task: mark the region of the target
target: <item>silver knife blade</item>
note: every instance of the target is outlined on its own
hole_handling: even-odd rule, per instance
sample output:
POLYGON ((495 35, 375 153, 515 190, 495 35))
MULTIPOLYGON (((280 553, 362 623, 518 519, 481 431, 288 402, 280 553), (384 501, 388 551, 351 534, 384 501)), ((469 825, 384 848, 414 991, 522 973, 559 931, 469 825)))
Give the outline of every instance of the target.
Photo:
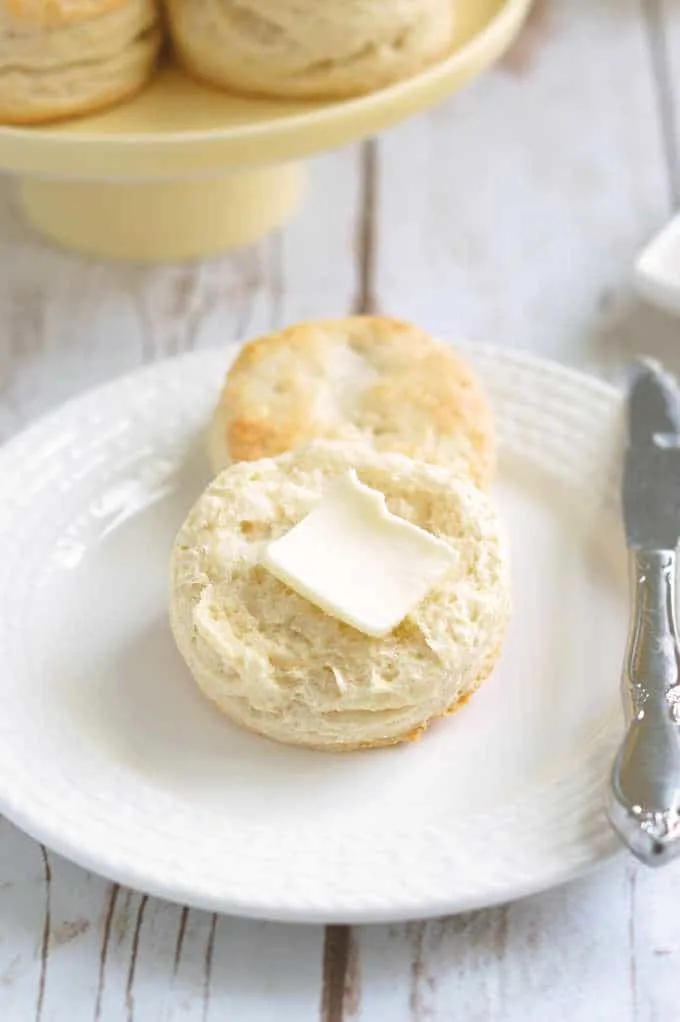
POLYGON ((640 550, 674 550, 680 540, 680 391, 675 380, 654 361, 644 360, 636 363, 628 395, 628 443, 625 455, 622 493, 623 513, 628 547, 640 550))

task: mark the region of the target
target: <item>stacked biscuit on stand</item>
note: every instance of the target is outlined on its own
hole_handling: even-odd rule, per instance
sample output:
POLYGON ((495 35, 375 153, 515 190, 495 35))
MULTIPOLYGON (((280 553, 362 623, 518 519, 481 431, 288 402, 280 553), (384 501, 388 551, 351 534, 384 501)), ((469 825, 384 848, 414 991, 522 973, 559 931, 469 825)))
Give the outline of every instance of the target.
POLYGON ((152 78, 163 39, 163 26, 168 27, 168 45, 192 75, 219 88, 255 95, 325 99, 365 94, 408 77, 444 56, 453 46, 455 0, 291 0, 0 0, 0 124, 27 124, 51 121, 91 112, 123 101, 138 91, 152 78))
POLYGON ((455 0, 316 0, 166 0, 173 41, 184 64, 195 74, 218 86, 260 95, 311 98, 332 98, 364 94, 409 76, 443 56, 451 47, 455 23, 455 0))
POLYGON ((87 113, 124 100, 137 92, 146 84, 154 69, 162 38, 160 4, 155 0, 0 0, 0 123, 31 124, 87 113))
POLYGON ((199 687, 231 720, 250 730, 285 743, 327 750, 345 750, 394 744, 417 737, 433 721, 459 708, 493 670, 502 646, 509 613, 509 568, 503 529, 488 491, 495 472, 493 419, 481 386, 470 365, 416 328, 379 316, 305 324, 249 343, 229 371, 209 432, 209 452, 217 475, 191 511, 178 536, 172 555, 171 620, 175 640, 199 687), (360 483, 384 496, 389 511, 445 543, 451 553, 450 564, 426 593, 386 635, 370 635, 318 605, 269 571, 264 556, 269 544, 290 532, 323 501, 335 482, 354 471, 360 483))

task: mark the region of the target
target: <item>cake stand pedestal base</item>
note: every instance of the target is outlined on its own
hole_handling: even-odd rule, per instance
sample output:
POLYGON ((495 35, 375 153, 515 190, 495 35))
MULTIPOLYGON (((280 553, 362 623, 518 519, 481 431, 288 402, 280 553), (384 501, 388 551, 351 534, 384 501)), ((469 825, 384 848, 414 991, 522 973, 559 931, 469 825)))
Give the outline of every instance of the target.
POLYGON ((302 196, 305 171, 303 164, 291 163, 232 172, 228 175, 200 180, 133 183, 98 183, 22 179, 19 188, 20 200, 26 217, 35 228, 60 245, 95 256, 144 262, 181 261, 207 257, 254 242, 285 222, 296 211, 302 196))

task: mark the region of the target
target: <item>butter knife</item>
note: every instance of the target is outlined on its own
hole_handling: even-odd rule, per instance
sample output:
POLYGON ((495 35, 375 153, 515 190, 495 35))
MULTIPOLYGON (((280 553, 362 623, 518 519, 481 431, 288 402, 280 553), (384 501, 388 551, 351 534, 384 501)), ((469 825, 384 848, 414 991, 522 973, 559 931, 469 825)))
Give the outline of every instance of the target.
POLYGON ((631 619, 622 683, 627 731, 612 770, 608 810, 611 823, 630 850, 646 865, 660 866, 680 854, 680 647, 676 619, 676 562, 680 531, 680 394, 676 382, 653 361, 637 362, 631 381, 627 405, 628 435, 622 487, 623 516, 630 559, 631 619))

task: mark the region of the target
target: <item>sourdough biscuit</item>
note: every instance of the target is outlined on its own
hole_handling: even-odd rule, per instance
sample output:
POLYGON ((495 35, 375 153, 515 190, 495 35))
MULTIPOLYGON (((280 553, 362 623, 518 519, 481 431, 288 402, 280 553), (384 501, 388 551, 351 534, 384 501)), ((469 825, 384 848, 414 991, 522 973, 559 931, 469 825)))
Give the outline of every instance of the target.
POLYGON ((138 91, 146 82, 153 70, 161 41, 160 10, 157 0, 0 0, 0 122, 26 124, 62 118, 93 111, 119 101, 138 91))
POLYGON ((408 77, 445 55, 452 47, 455 23, 455 0, 260 0, 168 0, 169 20, 176 47, 188 69, 216 85, 250 93, 274 96, 330 98, 364 94, 408 77))
POLYGON ((442 464, 469 476, 484 489, 490 485, 495 471, 495 445, 492 413, 478 378, 467 362, 414 326, 383 317, 354 317, 304 324, 254 340, 244 347, 230 370, 208 434, 209 457, 215 473, 231 462, 274 456, 318 438, 360 440, 386 451, 397 451, 417 459, 442 464))
POLYGON ((397 743, 417 736, 430 722, 463 704, 493 669, 505 634, 509 604, 507 552, 499 520, 487 495, 444 468, 356 445, 320 441, 277 458, 235 464, 215 479, 190 513, 177 538, 172 556, 171 621, 176 643, 202 692, 237 724, 281 742, 324 749, 346 750, 397 743), (395 630, 381 639, 371 638, 324 612, 271 575, 259 562, 266 543, 286 533, 314 507, 330 483, 353 466, 361 482, 385 494, 389 510, 442 538, 457 554, 449 570, 395 630))

